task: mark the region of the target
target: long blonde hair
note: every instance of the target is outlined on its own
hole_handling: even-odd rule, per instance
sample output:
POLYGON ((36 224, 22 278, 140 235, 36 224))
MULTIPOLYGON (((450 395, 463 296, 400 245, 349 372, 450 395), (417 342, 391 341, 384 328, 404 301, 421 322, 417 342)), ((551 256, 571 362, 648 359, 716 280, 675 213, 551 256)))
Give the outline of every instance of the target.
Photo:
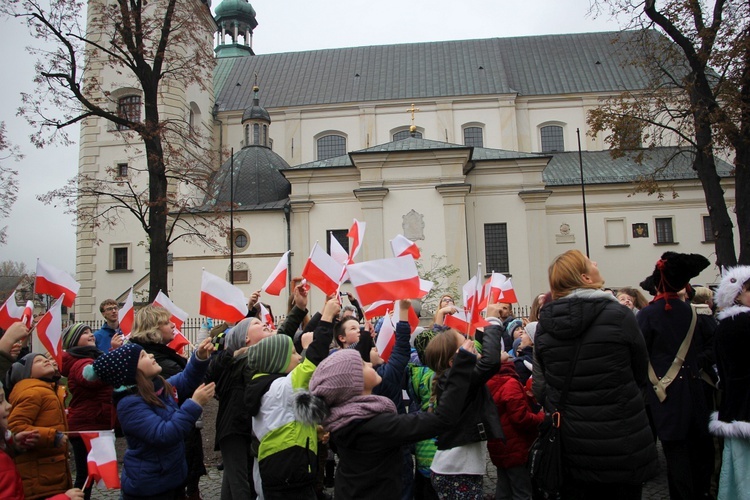
POLYGON ((593 289, 599 289, 603 287, 604 282, 588 283, 584 281, 582 275, 588 273, 587 261, 587 257, 578 250, 569 250, 555 258, 549 268, 549 281, 553 300, 566 296, 576 289, 582 288, 593 289))
POLYGON ((149 304, 136 312, 133 323, 132 331, 130 339, 142 342, 162 344, 163 342, 162 334, 159 330, 160 327, 170 322, 171 315, 164 307, 149 304))

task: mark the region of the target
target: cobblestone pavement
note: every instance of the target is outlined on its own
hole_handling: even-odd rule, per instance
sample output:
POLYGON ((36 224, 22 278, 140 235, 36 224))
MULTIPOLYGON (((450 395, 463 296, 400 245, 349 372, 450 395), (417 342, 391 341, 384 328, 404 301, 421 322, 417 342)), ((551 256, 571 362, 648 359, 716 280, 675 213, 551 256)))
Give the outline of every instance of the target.
MULTIPOLYGON (((219 452, 213 452, 213 430, 218 403, 212 402, 205 408, 204 417, 204 429, 203 436, 205 455, 205 463, 209 475, 201 477, 200 486, 201 495, 204 500, 220 499, 222 472, 215 467, 222 461, 219 452)), ((666 475, 666 464, 660 445, 659 448, 659 468, 654 477, 645 483, 642 496, 643 500, 668 500, 669 496, 666 475)), ((484 484, 485 498, 494 498, 497 481, 495 467, 488 461, 484 484)), ((92 493, 92 499, 115 500, 119 499, 119 490, 111 490, 107 491, 94 489, 92 493)), ((125 440, 121 438, 117 440, 117 450, 118 458, 121 462, 125 447, 125 440)), ((74 472, 74 462, 71 458, 71 468, 74 472)), ((327 492, 332 496, 333 490, 328 488, 327 492)))

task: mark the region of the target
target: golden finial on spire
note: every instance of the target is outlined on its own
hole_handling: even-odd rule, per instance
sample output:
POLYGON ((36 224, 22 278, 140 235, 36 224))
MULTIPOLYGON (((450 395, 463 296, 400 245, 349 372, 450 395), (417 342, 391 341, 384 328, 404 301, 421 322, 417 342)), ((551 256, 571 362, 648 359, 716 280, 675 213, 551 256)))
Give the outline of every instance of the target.
POLYGON ((255 79, 254 81, 253 92, 257 94, 257 92, 259 92, 258 80, 258 76, 257 72, 255 73, 254 74, 255 79))
POLYGON ((411 137, 415 137, 416 132, 417 128, 415 125, 415 113, 420 111, 420 109, 415 107, 415 103, 412 103, 409 109, 406 110, 406 112, 411 113, 411 125, 409 129, 411 137))

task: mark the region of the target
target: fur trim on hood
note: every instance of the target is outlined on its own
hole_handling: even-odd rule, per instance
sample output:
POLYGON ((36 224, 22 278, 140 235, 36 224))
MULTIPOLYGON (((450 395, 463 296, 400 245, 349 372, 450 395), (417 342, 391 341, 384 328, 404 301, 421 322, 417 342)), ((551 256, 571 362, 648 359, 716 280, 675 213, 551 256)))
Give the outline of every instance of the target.
POLYGON ((744 283, 750 280, 750 266, 737 266, 725 270, 722 276, 722 279, 716 292, 715 299, 717 306, 723 309, 727 309, 734 305, 737 297, 742 291, 744 283))
POLYGON ((709 430, 712 435, 724 437, 735 438, 750 439, 750 422, 740 421, 725 422, 718 419, 718 412, 713 412, 709 424, 709 430))
POLYGON ((724 309, 718 313, 717 318, 720 321, 727 318, 736 316, 743 313, 750 313, 750 307, 742 305, 734 305, 725 309, 724 309))

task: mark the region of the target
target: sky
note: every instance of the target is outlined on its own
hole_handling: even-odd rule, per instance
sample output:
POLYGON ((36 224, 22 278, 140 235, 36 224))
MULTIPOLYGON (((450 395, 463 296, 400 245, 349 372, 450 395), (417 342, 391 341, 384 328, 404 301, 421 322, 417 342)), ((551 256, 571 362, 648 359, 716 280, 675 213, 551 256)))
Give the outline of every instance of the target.
MULTIPOLYGON (((253 50, 258 54, 386 44, 619 30, 622 24, 606 15, 591 16, 589 0, 527 0, 523 2, 511 2, 507 0, 414 0, 410 2, 387 0, 377 2, 356 0, 251 0, 259 24, 253 34, 253 50)), ((75 270, 75 236, 74 219, 59 206, 45 205, 36 197, 60 186, 76 174, 78 163, 78 146, 49 146, 39 151, 28 140, 32 130, 23 118, 15 115, 22 101, 19 93, 33 91, 35 58, 28 54, 26 47, 43 43, 33 38, 22 23, 14 19, 0 19, 0 62, 5 74, 0 77, 0 121, 5 121, 10 141, 19 147, 25 158, 16 163, 5 160, 3 164, 18 170, 20 187, 17 201, 9 218, 0 220, 0 227, 8 225, 8 242, 0 251, 0 261, 9 260, 24 262, 33 271, 37 258, 73 274, 75 270)), ((80 131, 70 129, 69 136, 77 140, 80 131)), ((220 3, 213 0, 213 9, 220 3)))

